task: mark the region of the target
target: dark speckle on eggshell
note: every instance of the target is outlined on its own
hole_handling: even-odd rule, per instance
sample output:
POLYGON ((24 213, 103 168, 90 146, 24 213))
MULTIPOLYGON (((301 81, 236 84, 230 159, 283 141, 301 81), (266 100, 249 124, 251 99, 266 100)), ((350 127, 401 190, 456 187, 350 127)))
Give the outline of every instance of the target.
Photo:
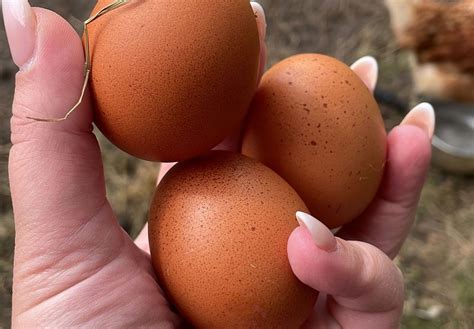
POLYGON ((295 188, 313 214, 331 228, 337 227, 352 220, 362 213, 373 199, 381 181, 383 172, 371 170, 371 167, 382 168, 386 158, 386 133, 383 120, 376 101, 361 79, 345 64, 331 57, 315 54, 304 54, 291 57, 277 64, 266 73, 253 100, 249 116, 246 122, 242 145, 242 153, 262 162, 274 170, 295 188), (305 104, 311 109, 310 113, 293 110, 294 103, 305 104), (328 175, 332 168, 339 173, 350 172, 362 172, 358 175, 328 175), (286 72, 291 72, 291 89, 286 83, 289 79, 286 72), (328 207, 333 204, 344 204, 342 208, 328 207), (269 102, 269 94, 280 95, 269 102), (283 143, 274 143, 283 138, 283 143), (292 157, 287 156, 292 151, 292 157))
POLYGON ((258 162, 239 154, 214 151, 202 157, 178 164, 166 175, 157 188, 150 211, 149 234, 152 260, 161 285, 182 315, 198 328, 299 328, 309 315, 318 293, 300 282, 294 275, 289 265, 287 255, 287 240, 292 231, 298 226, 295 216, 297 210, 307 211, 305 204, 293 189, 280 177, 270 169, 258 162))

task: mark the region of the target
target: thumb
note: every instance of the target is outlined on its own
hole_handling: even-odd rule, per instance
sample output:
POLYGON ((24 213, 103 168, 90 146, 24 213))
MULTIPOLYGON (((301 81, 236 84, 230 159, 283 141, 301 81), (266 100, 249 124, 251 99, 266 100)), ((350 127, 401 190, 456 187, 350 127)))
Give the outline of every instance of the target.
POLYGON ((105 212, 111 215, 111 211, 106 207, 105 190, 100 151, 95 137, 92 133, 92 113, 87 96, 82 105, 66 121, 59 123, 36 122, 26 117, 50 118, 61 117, 78 101, 84 78, 84 55, 80 38, 68 23, 52 12, 41 9, 32 9, 26 0, 2 0, 2 7, 7 34, 13 58, 20 70, 16 77, 16 87, 12 111, 11 130, 12 147, 9 159, 9 172, 16 227, 17 243, 16 260, 33 257, 32 251, 39 254, 52 248, 51 244, 64 246, 70 242, 70 238, 94 216, 105 212))
POLYGON ((363 242, 349 241, 335 238, 329 230, 320 222, 310 215, 300 212, 296 215, 302 227, 296 229, 289 238, 288 251, 290 264, 295 274, 302 282, 316 290, 328 295, 327 309, 331 316, 344 328, 397 328, 401 314, 404 298, 403 279, 400 271, 385 254, 376 248, 363 242))
POLYGON ((59 16, 47 10, 38 8, 33 9, 26 0, 3 0, 2 5, 6 32, 12 55, 14 61, 20 69, 16 77, 16 89, 13 107, 12 136, 14 145, 23 140, 25 130, 54 130, 80 132, 90 132, 92 128, 92 112, 89 105, 89 99, 86 97, 81 108, 74 113, 74 119, 65 121, 61 124, 51 124, 39 123, 26 117, 52 118, 63 117, 68 110, 73 107, 79 98, 84 80, 84 58, 82 44, 80 38, 70 25, 59 16))

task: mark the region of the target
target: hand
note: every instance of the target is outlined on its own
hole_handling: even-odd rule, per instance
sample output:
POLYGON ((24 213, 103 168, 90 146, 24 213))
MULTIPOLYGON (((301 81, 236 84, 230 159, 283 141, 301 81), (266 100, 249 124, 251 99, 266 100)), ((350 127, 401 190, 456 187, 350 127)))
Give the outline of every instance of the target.
MULTIPOLYGON (((49 125, 28 120, 27 116, 60 117, 78 98, 82 84, 84 59, 81 41, 74 31, 58 16, 46 10, 37 9, 33 12, 25 0, 2 0, 6 28, 14 60, 21 69, 17 77, 12 123, 12 148, 10 156, 10 183, 14 208, 16 229, 13 307, 13 324, 20 327, 47 326, 115 326, 134 327, 143 326, 178 327, 182 321, 170 309, 156 281, 147 250, 147 242, 140 238, 135 244, 119 226, 106 199, 102 164, 98 144, 92 132, 92 111, 87 96, 80 108, 65 122, 49 125)), ((375 203, 373 214, 360 219, 369 222, 371 217, 386 220, 388 227, 405 227, 398 236, 376 236, 376 224, 367 232, 348 231, 346 238, 363 239, 379 247, 390 246, 396 252, 411 224, 413 210, 421 187, 429 156, 429 138, 418 128, 404 127, 399 129, 398 138, 392 138, 394 147, 411 137, 409 149, 404 149, 404 157, 397 156, 391 175, 390 163, 387 171, 389 190, 399 191, 382 197, 391 202, 389 207, 375 203), (395 173, 401 165, 410 165, 401 177, 395 173), (396 188, 399 177, 408 184, 404 189, 396 188), (397 217, 389 215, 392 209, 398 210, 397 217), (404 211, 408 201, 411 215, 404 211)), ((327 264, 314 261, 322 249, 306 249, 309 232, 298 228, 290 238, 289 249, 290 261, 298 277, 310 286, 333 295, 337 305, 341 304, 338 294, 305 277, 305 273, 321 269, 327 264), (294 239, 297 256, 292 256, 292 243, 294 239), (298 271, 298 261, 305 264, 298 271)), ((342 304, 342 314, 353 314, 356 302, 361 303, 359 318, 370 315, 362 299, 351 304, 342 304)), ((385 261, 382 273, 391 273, 392 264, 375 251, 385 261)), ((259 20, 261 38, 264 24, 263 20, 259 20)), ((355 248, 347 248, 348 254, 355 252, 355 248)), ((370 289, 369 298, 377 296, 370 289)), ((335 320, 344 322, 332 313, 335 320)), ((357 245, 347 241, 348 246, 357 245)), ((330 288, 337 287, 337 281, 330 288)), ((341 300, 351 300, 345 296, 341 300)))

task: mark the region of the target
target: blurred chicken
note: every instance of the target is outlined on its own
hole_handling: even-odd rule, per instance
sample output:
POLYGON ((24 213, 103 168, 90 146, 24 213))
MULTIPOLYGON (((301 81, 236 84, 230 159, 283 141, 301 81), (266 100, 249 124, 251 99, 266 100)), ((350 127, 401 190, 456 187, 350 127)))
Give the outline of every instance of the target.
POLYGON ((434 98, 457 101, 474 101, 474 0, 445 1, 433 0, 385 0, 391 15, 393 29, 401 47, 410 50, 413 69, 413 76, 417 93, 434 98))

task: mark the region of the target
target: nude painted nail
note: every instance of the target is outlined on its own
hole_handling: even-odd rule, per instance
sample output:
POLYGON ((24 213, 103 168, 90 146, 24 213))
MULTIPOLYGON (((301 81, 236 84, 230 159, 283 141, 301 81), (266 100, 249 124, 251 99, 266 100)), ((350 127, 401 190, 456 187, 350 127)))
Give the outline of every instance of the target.
POLYGON ((24 65, 30 60, 34 52, 36 37, 36 17, 31 6, 27 0, 2 0, 2 6, 5 28, 13 60, 17 66, 21 68, 24 65))
POLYGON ((433 137, 435 126, 435 113, 432 105, 428 103, 421 103, 412 109, 406 116, 400 125, 411 125, 416 126, 420 128, 425 131, 430 139, 433 137))
POLYGON ((262 40, 264 40, 266 36, 266 31, 267 27, 265 14, 262 5, 256 2, 251 2, 251 5, 255 13, 257 21, 258 29, 261 41, 262 40))
POLYGON ((265 42, 267 26, 265 14, 263 7, 259 3, 251 1, 250 3, 256 17, 257 26, 259 35, 260 47, 259 65, 258 78, 257 85, 258 85, 263 75, 265 70, 266 54, 266 47, 265 42))
POLYGON ((351 68, 364 82, 368 88, 372 91, 375 89, 377 83, 378 77, 378 65, 377 61, 374 57, 370 56, 365 56, 356 61, 351 67, 351 68))
POLYGON ((337 243, 336 239, 331 231, 321 222, 314 217, 306 213, 300 211, 296 213, 296 217, 300 226, 307 229, 311 235, 317 247, 323 250, 329 252, 334 252, 337 248, 337 243))

